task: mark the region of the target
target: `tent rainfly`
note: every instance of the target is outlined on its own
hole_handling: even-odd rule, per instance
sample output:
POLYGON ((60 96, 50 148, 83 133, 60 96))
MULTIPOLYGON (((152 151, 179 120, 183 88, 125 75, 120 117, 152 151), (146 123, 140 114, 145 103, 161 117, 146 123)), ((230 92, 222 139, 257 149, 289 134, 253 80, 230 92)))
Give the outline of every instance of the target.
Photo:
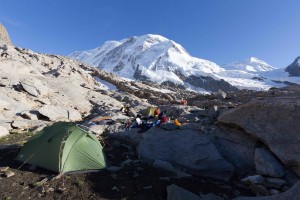
POLYGON ((67 173, 79 171, 86 172, 102 169, 106 167, 105 157, 102 150, 103 148, 98 140, 95 136, 80 128, 71 122, 57 122, 50 126, 45 128, 39 133, 35 135, 28 141, 21 148, 16 157, 17 160, 38 166, 45 169, 60 173, 67 173))
POLYGON ((150 107, 149 107, 147 111, 146 116, 154 116, 154 111, 158 108, 156 107, 152 107, 154 106, 150 107))

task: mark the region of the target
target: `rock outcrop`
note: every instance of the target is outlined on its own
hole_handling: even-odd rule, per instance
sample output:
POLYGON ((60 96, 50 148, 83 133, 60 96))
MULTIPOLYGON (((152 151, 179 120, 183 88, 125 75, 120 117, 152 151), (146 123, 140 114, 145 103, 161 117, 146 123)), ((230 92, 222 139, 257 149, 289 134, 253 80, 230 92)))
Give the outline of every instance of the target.
POLYGON ((257 98, 237 108, 229 110, 218 117, 218 122, 243 129, 244 133, 266 145, 284 165, 291 168, 300 176, 300 151, 299 147, 300 137, 299 133, 300 129, 300 125, 299 121, 300 117, 300 99, 295 96, 277 97, 261 98, 257 98))
POLYGON ((6 29, 0 22, 0 46, 3 45, 12 45, 8 34, 6 29))
POLYGON ((290 76, 300 76, 300 56, 298 56, 294 61, 294 62, 289 65, 289 66, 285 68, 285 71, 289 73, 290 76))

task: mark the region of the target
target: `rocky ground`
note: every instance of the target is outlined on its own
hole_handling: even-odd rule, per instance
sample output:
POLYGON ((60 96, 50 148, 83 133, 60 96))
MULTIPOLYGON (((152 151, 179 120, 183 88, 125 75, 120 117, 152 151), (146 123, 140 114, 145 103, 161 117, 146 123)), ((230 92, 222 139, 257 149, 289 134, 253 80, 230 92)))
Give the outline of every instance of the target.
MULTIPOLYGON (((237 162, 233 157, 238 157, 242 149, 243 156, 247 157, 249 153, 240 147, 233 149, 237 152, 231 157, 227 155, 230 150, 224 151, 224 143, 215 139, 221 137, 219 130, 224 134, 229 134, 231 140, 237 142, 237 136, 231 136, 235 133, 241 134, 238 140, 240 144, 242 138, 247 147, 257 152, 257 143, 251 148, 252 139, 241 135, 245 132, 234 125, 226 126, 225 119, 228 108, 225 108, 228 103, 229 99, 219 99, 222 104, 218 104, 222 109, 215 108, 204 109, 193 106, 163 105, 159 107, 165 110, 169 110, 170 115, 175 116, 177 111, 183 115, 179 118, 183 125, 179 130, 171 124, 166 124, 159 128, 153 128, 143 133, 138 133, 139 129, 124 130, 124 122, 130 118, 116 110, 109 110, 102 108, 95 109, 95 114, 80 123, 86 124, 94 117, 100 114, 112 112, 117 116, 114 124, 94 124, 90 127, 96 134, 100 130, 104 148, 110 168, 97 173, 64 175, 60 177, 48 171, 13 161, 19 147, 34 133, 15 133, 1 138, 0 163, 2 170, 7 166, 14 175, 9 177, 3 172, 0 180, 6 184, 0 184, 0 193, 2 199, 34 199, 39 198, 50 199, 166 199, 171 196, 171 189, 174 185, 179 186, 180 195, 183 189, 192 193, 200 199, 228 199, 241 198, 246 195, 256 199, 256 196, 268 196, 274 191, 273 195, 284 194, 293 189, 289 189, 297 182, 297 176, 288 168, 284 166, 284 177, 277 175, 278 169, 266 173, 263 168, 259 173, 258 167, 251 167, 247 170, 238 172, 241 168, 248 167, 252 161, 241 159, 237 162), (143 148, 149 149, 148 144, 154 145, 150 140, 160 141, 155 148, 162 149, 169 145, 191 153, 190 146, 194 149, 193 155, 188 156, 172 150, 172 156, 185 156, 193 161, 196 152, 204 153, 202 148, 208 148, 204 146, 199 149, 195 149, 198 143, 194 144, 193 139, 188 139, 188 145, 184 142, 183 133, 185 138, 193 137, 193 131, 198 135, 204 135, 212 138, 219 152, 228 160, 235 164, 236 172, 229 181, 219 180, 225 178, 216 173, 212 175, 205 174, 199 175, 193 174, 192 176, 185 170, 181 173, 177 173, 179 168, 169 169, 163 166, 155 167, 152 162, 145 162, 144 157, 152 157, 143 148), (184 146, 170 142, 169 139, 175 140, 178 133, 178 138, 184 146), (101 132, 105 129, 105 134, 101 132)), ((290 100, 298 97, 299 87, 294 87, 287 89, 274 89, 266 93, 246 93, 243 98, 241 96, 237 97, 246 100, 252 95, 252 99, 274 99, 274 95, 283 100, 290 100)), ((214 97, 209 97, 207 101, 215 101, 214 97)), ((292 196, 296 198, 299 194, 294 192, 292 196)), ((277 164, 273 164, 267 167, 272 168, 277 164)), ((238 106, 234 109, 229 109, 231 112, 241 106, 238 106)), ((174 161, 166 159, 170 163, 174 164, 174 161)), ((213 154, 211 148, 208 156, 213 154)), ((237 99, 236 104, 243 101, 237 99)), ((266 144, 261 143, 259 149, 266 144)), ((272 161, 263 161, 268 164, 272 161)), ((155 155, 162 159, 161 155, 155 155)), ((202 160, 202 164, 208 161, 202 160)), ((246 106, 243 110, 247 110, 246 106)))
POLYGON ((98 173, 82 174, 73 174, 67 175, 57 178, 57 174, 52 173, 39 168, 30 168, 33 166, 20 163, 14 161, 14 157, 18 149, 17 145, 3 147, 3 143, 17 143, 25 140, 29 137, 23 135, 16 138, 6 138, 1 140, 0 160, 0 167, 8 167, 15 175, 8 178, 3 175, 0 179, 1 180, 0 189, 1 199, 97 199, 167 199, 167 187, 173 184, 200 195, 207 196, 212 196, 214 194, 227 199, 242 195, 254 195, 250 190, 238 184, 234 180, 228 183, 212 179, 200 177, 177 177, 174 173, 153 167, 140 161, 136 152, 126 141, 110 138, 105 140, 105 146, 104 151, 111 166, 120 166, 120 169, 109 168, 98 173))

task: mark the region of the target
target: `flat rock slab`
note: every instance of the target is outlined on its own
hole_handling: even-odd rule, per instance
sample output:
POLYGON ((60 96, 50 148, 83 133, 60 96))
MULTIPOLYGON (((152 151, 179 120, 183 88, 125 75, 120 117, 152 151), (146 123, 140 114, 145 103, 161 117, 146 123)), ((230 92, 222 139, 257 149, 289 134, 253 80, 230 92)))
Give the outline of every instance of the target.
POLYGON ((200 134, 196 131, 186 130, 165 131, 158 128, 152 128, 147 131, 144 139, 139 144, 137 148, 137 153, 145 159, 150 161, 161 160, 168 162, 175 166, 180 166, 186 168, 188 173, 196 175, 211 177, 224 180, 228 180, 232 175, 234 167, 222 157, 214 145, 210 141, 208 137, 200 134))
POLYGON ((69 120, 74 121, 81 120, 81 114, 76 110, 72 108, 70 108, 59 106, 48 105, 44 105, 43 107, 38 110, 39 113, 47 117, 52 121, 63 120, 69 120))

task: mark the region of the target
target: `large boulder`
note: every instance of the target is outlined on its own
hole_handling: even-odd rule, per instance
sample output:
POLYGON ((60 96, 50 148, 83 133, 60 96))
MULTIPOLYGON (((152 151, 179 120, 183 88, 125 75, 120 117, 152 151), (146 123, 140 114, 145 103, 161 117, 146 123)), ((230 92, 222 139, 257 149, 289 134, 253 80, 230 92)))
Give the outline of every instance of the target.
POLYGON ((275 97, 271 98, 257 98, 239 107, 223 113, 218 118, 218 122, 239 128, 244 130, 246 134, 264 143, 270 150, 273 153, 279 158, 282 163, 291 168, 300 176, 300 150, 299 146, 300 140, 300 125, 299 121, 300 117, 300 99, 293 97, 275 97))
POLYGON ((48 92, 48 90, 46 86, 42 84, 42 83, 39 79, 33 78, 26 78, 20 81, 20 82, 25 91, 32 95, 37 97, 38 96, 46 95, 48 92))
POLYGON ((139 144, 137 148, 138 154, 148 161, 161 160, 169 162, 173 165, 183 168, 189 173, 202 176, 211 177, 228 181, 231 178, 234 167, 222 157, 214 145, 210 141, 208 137, 200 134, 195 131, 187 130, 175 130, 171 132, 155 128, 152 128, 145 133, 147 133, 144 138, 139 144))
POLYGON ((38 110, 39 113, 44 116, 48 117, 50 121, 66 120, 75 121, 81 120, 81 114, 76 110, 72 108, 57 106, 50 105, 46 105, 44 106, 38 110))

